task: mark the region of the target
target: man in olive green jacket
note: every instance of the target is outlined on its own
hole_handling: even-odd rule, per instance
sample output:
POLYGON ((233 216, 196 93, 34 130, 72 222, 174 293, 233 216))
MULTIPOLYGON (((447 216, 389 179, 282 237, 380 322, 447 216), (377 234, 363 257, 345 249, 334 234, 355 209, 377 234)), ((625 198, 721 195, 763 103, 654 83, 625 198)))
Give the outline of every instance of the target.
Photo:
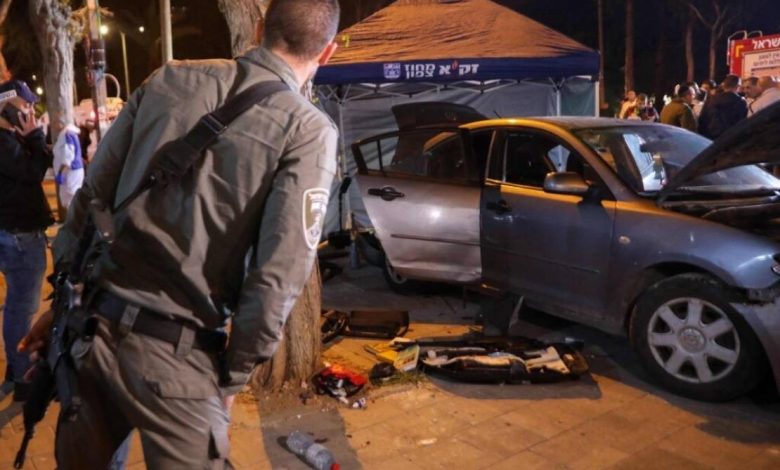
MULTIPOLYGON (((237 118, 178 183, 145 192, 126 209, 114 215, 116 241, 93 271, 99 287, 92 307, 101 319, 93 342, 77 342, 71 353, 76 360, 84 405, 74 421, 59 422, 56 451, 59 469, 105 468, 115 450, 133 428, 139 429, 148 468, 229 468, 227 431, 231 398, 246 382, 255 364, 272 356, 282 336, 285 320, 302 289, 315 258, 336 163, 337 130, 332 121, 298 92, 334 52, 339 13, 337 0, 273 0, 267 11, 261 47, 250 50, 236 61, 219 60, 171 62, 157 71, 134 93, 97 150, 85 184, 74 200, 54 246, 55 262, 62 267, 74 257, 90 199, 98 198, 115 206, 137 188, 157 148, 185 134, 205 114, 218 108, 226 98, 261 81, 283 81, 291 89, 273 94, 237 118), (230 336, 226 351, 219 355, 210 338, 230 321, 230 336), (162 338, 169 329, 176 332, 173 341, 162 338)), ((37 325, 21 347, 32 350, 44 326, 37 325)))
POLYGON ((697 132, 697 121, 692 109, 692 105, 695 97, 695 90, 689 86, 680 86, 677 94, 673 100, 662 109, 660 120, 661 123, 683 128, 693 132, 697 132))

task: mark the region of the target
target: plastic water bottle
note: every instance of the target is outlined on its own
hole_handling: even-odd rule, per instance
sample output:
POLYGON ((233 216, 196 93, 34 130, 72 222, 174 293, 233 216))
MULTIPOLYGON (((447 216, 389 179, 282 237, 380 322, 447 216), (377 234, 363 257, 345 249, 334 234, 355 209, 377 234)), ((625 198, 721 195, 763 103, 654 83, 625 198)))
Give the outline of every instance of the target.
POLYGON ((288 435, 286 442, 288 449, 297 455, 303 457, 306 462, 312 467, 318 470, 338 470, 339 466, 334 460, 332 453, 324 446, 315 442, 311 435, 298 431, 294 431, 288 435))

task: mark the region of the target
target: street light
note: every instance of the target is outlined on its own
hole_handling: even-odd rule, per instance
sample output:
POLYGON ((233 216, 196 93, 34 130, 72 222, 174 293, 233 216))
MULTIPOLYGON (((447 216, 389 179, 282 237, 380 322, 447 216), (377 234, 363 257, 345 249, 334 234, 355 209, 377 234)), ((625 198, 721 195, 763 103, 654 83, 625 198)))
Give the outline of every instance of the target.
MULTIPOLYGON (((121 29, 117 28, 120 34, 122 51, 124 72, 124 79, 127 99, 129 100, 130 94, 131 93, 129 81, 129 72, 127 51, 126 42, 126 35, 121 29)), ((104 36, 108 34, 109 30, 108 25, 100 25, 100 33, 104 36)), ((143 30, 143 26, 139 27, 139 31, 143 30)))

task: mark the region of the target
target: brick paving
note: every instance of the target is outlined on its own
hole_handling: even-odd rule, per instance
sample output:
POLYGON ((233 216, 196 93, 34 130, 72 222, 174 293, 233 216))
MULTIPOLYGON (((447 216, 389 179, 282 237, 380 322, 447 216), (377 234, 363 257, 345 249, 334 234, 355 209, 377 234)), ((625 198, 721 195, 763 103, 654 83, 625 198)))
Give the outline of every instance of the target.
MULTIPOLYGON (((513 332, 557 341, 567 337, 585 340, 585 353, 592 370, 591 376, 578 381, 545 385, 469 385, 433 379, 416 384, 404 384, 370 390, 367 410, 299 405, 269 413, 247 394, 236 402, 231 429, 231 459, 238 469, 305 469, 305 464, 285 450, 279 442, 294 429, 311 432, 335 453, 343 468, 390 469, 595 469, 602 468, 639 469, 705 468, 780 469, 780 403, 757 403, 749 398, 723 404, 702 403, 673 396, 651 384, 633 357, 625 341, 582 326, 530 312, 514 328, 513 332)), ((366 267, 349 271, 325 284, 324 303, 343 309, 377 307, 409 309, 414 321, 408 337, 454 335, 470 331, 479 308, 474 301, 464 302, 457 291, 425 296, 401 297, 388 292, 377 269, 366 267)), ((10 468, 22 433, 21 407, 8 397, 0 398, 0 469, 10 468)), ((52 453, 56 405, 42 423, 29 450, 27 468, 41 470, 55 468, 52 453)), ((326 360, 341 361, 365 370, 374 362, 362 348, 372 340, 339 339, 325 351, 326 360)), ((145 469, 140 444, 134 436, 128 469, 145 469)))

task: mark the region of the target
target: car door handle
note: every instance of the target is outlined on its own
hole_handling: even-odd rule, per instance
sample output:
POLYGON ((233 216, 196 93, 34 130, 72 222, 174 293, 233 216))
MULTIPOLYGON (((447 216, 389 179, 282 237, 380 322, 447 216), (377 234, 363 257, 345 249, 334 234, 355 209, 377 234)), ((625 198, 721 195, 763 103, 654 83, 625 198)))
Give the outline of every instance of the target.
POLYGON ((511 212, 511 208, 506 201, 502 199, 497 202, 488 202, 486 205, 486 209, 497 213, 497 214, 501 214, 511 212))
POLYGON ((386 201, 391 201, 397 198, 401 198, 405 196, 403 193, 397 191, 392 187, 387 186, 380 188, 368 188, 368 194, 373 196, 377 196, 381 198, 386 201))

